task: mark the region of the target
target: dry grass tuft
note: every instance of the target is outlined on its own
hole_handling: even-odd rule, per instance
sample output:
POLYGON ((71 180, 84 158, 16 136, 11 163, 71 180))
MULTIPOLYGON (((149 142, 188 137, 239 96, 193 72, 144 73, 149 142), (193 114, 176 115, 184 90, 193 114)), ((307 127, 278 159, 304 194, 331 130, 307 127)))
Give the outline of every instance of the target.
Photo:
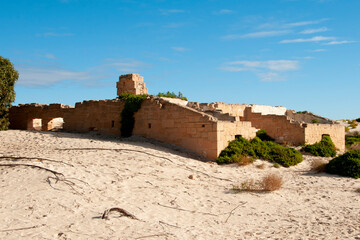
POLYGON ((326 160, 322 159, 316 159, 311 162, 311 171, 313 171, 317 173, 320 173, 325 171, 326 166, 328 162, 326 160))
POLYGON ((266 164, 264 163, 260 164, 255 166, 260 169, 265 169, 266 168, 266 164))
POLYGON ((281 187, 283 183, 282 177, 280 175, 272 173, 266 175, 263 179, 261 183, 264 191, 272 191, 279 190, 281 187))
POLYGON ((360 188, 357 188, 355 191, 358 193, 360 193, 360 188))
POLYGON ((264 192, 264 191, 268 192, 272 191, 279 190, 283 184, 282 177, 277 174, 273 174, 271 173, 267 175, 260 181, 255 181, 252 179, 245 181, 239 185, 233 185, 233 186, 232 190, 238 193, 239 192, 245 192, 243 191, 250 192, 264 192))
POLYGON ((252 157, 248 156, 238 156, 235 160, 234 158, 234 162, 235 162, 240 166, 245 166, 250 164, 254 162, 254 159, 252 157))

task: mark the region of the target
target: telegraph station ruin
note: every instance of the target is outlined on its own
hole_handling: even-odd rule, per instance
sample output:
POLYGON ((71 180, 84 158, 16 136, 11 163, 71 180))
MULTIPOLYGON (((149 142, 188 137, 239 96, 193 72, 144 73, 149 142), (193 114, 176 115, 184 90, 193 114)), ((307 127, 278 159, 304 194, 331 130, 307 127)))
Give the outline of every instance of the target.
MULTIPOLYGON (((215 160, 223 149, 227 147, 229 141, 233 140, 238 136, 250 139, 255 137, 258 129, 265 129, 270 137, 281 143, 288 143, 296 145, 307 143, 312 144, 321 140, 324 135, 329 135, 337 148, 341 151, 345 150, 345 128, 331 120, 309 113, 300 113, 281 107, 274 107, 263 105, 227 104, 218 102, 214 103, 206 103, 190 102, 178 99, 148 96, 143 102, 140 109, 134 114, 135 122, 133 130, 133 134, 184 147, 209 159, 215 160)), ((30 104, 21 104, 10 109, 10 128, 14 129, 47 131, 60 128, 64 131, 75 132, 84 132, 95 131, 105 134, 121 135, 121 113, 124 108, 124 101, 113 99, 114 100, 86 101, 76 103, 74 107, 57 103, 48 105, 34 103, 30 104)), ((117 95, 124 93, 147 94, 148 92, 142 77, 137 74, 120 75, 117 85, 117 95)))

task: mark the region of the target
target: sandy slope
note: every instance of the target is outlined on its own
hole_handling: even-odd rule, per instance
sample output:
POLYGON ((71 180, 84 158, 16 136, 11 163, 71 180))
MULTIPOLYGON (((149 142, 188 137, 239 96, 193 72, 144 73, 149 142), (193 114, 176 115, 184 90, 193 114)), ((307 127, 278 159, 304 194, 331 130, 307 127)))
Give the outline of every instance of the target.
POLYGON ((259 160, 247 167, 223 166, 202 162, 188 157, 186 153, 182 153, 145 141, 138 140, 134 141, 87 134, 80 134, 21 131, 11 131, 0 132, 0 156, 13 156, 46 158, 63 162, 56 162, 33 160, 10 161, 6 159, 0 159, 0 163, 31 164, 47 168, 64 174, 64 178, 72 182, 56 181, 53 174, 44 170, 27 167, 0 167, 0 239, 269 239, 360 239, 360 194, 355 191, 360 185, 360 180, 322 174, 315 174, 309 171, 312 157, 306 156, 304 162, 295 167, 275 169, 269 162, 264 170, 255 167, 263 162, 259 160), (280 172, 285 182, 281 190, 270 193, 240 193, 236 194, 231 191, 232 185, 251 178, 258 179, 270 172, 280 172), (118 213, 110 213, 108 221, 100 218, 104 211, 113 207, 119 207, 134 215, 138 220, 123 216, 118 213), (195 179, 190 179, 188 175, 193 175, 195 179))

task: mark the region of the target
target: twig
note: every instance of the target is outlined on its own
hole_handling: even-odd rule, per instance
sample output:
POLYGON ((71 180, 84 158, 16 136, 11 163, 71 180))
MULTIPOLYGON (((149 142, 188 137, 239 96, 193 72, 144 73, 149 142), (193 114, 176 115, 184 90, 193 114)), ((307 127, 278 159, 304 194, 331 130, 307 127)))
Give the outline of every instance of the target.
POLYGON ((11 159, 11 161, 15 161, 24 159, 27 160, 39 160, 40 162, 44 161, 60 163, 70 166, 74 167, 74 165, 61 161, 44 158, 34 157, 22 157, 6 156, 0 156, 0 159, 11 159))
POLYGON ((33 168, 44 170, 51 173, 58 179, 59 179, 59 176, 65 177, 64 176, 63 174, 50 169, 35 165, 27 164, 0 164, 0 166, 7 167, 14 167, 21 166, 33 168))
POLYGON ((40 225, 37 225, 29 227, 25 227, 21 228, 10 229, 0 230, 0 232, 16 231, 20 230, 24 230, 36 228, 41 227, 46 225, 44 224, 40 225))
POLYGON ((159 221, 160 224, 164 224, 172 227, 179 228, 181 228, 175 225, 169 224, 165 222, 161 221, 159 221))
POLYGON ((155 237, 167 236, 170 234, 164 233, 160 234, 156 234, 144 236, 135 238, 136 239, 142 239, 146 238, 155 237))
POLYGON ((110 212, 114 211, 118 212, 122 214, 122 216, 125 216, 136 220, 140 220, 133 215, 125 210, 124 209, 115 207, 116 208, 111 208, 107 210, 105 210, 101 218, 104 219, 108 219, 108 216, 110 212))
POLYGON ((240 206, 246 204, 244 203, 238 205, 232 210, 231 211, 228 216, 226 220, 225 221, 226 224, 228 220, 236 209, 240 206))
POLYGON ((205 215, 215 216, 219 216, 220 215, 212 214, 213 213, 199 212, 190 210, 179 208, 174 207, 160 204, 159 202, 158 205, 164 207, 172 209, 176 209, 176 210, 189 212, 193 213, 197 213, 205 215))

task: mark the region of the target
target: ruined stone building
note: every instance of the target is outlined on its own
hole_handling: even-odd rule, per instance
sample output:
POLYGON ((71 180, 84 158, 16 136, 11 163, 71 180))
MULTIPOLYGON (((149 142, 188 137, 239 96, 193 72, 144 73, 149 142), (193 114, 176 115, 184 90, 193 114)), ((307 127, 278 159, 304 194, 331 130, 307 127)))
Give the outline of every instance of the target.
MULTIPOLYGON (((204 103, 190 102, 178 99, 149 96, 142 104, 140 110, 134 114, 135 122, 133 134, 155 139, 163 142, 177 145, 188 149, 209 159, 215 160, 223 149, 227 146, 229 141, 233 140, 238 136, 250 139, 256 136, 257 129, 265 129, 270 136, 280 143, 287 143, 296 145, 305 143, 312 144, 321 140, 323 135, 329 135, 339 150, 345 150, 345 131, 344 127, 328 119, 309 113, 297 113, 282 107, 274 107, 262 105, 231 104, 219 103, 204 103)), ((113 99, 114 100, 88 101, 76 103, 74 107, 61 104, 44 105, 40 104, 21 104, 10 109, 10 128, 15 129, 48 131, 59 127, 64 131, 81 132, 98 131, 99 133, 121 135, 121 113, 124 107, 124 101, 113 99)), ((125 92, 136 94, 147 94, 148 92, 142 77, 137 74, 121 75, 116 85, 118 95, 125 92)))

